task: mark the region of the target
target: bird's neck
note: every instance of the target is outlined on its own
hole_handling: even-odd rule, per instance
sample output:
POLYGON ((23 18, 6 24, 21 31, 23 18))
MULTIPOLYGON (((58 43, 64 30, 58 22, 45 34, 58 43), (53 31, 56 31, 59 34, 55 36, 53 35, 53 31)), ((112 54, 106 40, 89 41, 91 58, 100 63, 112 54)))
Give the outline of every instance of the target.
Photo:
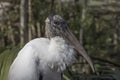
POLYGON ((61 37, 57 37, 59 36, 55 37, 54 37, 50 39, 50 43, 48 51, 49 51, 49 55, 47 59, 48 59, 48 63, 50 63, 50 66, 57 69, 58 70, 64 70, 66 67, 67 66, 73 63, 75 58, 74 57, 74 52, 73 47, 67 44, 65 40, 61 37))
POLYGON ((54 46, 59 47, 63 45, 68 45, 65 40, 65 39, 59 36, 54 37, 50 38, 50 46, 53 46, 56 47, 54 46))

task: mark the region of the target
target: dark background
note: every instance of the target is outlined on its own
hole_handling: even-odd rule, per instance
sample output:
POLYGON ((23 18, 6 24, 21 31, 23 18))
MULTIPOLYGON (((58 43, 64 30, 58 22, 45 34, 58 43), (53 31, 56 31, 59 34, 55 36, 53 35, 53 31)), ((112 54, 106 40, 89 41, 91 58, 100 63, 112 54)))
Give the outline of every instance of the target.
POLYGON ((80 42, 84 47, 92 59, 94 63, 96 70, 97 74, 93 74, 89 66, 86 62, 81 56, 78 61, 78 62, 66 70, 64 76, 63 76, 65 80, 116 80, 120 80, 120 1, 118 0, 0 0, 0 80, 7 80, 7 78, 9 67, 16 56, 18 52, 24 45, 24 44, 32 39, 39 37, 44 37, 44 30, 45 26, 44 22, 46 18, 47 17, 52 13, 58 14, 65 18, 68 23, 70 28, 79 40, 80 42))

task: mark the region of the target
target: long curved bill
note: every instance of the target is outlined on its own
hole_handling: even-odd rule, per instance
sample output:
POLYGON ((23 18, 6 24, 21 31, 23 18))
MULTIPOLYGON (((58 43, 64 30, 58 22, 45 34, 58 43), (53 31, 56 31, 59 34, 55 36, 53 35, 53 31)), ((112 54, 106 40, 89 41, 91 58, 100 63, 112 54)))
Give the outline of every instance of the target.
POLYGON ((80 44, 76 37, 75 37, 69 29, 68 28, 65 32, 66 36, 71 43, 72 43, 74 47, 79 53, 81 55, 84 57, 90 66, 93 72, 95 72, 95 67, 94 69, 93 63, 89 56, 88 56, 86 51, 84 49, 80 44))

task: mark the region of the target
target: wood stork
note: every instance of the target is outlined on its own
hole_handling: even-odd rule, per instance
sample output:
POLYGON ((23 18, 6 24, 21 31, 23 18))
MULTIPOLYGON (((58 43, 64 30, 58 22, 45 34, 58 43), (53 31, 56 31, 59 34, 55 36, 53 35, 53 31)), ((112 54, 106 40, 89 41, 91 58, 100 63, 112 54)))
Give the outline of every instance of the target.
POLYGON ((84 57, 91 67, 94 72, 94 67, 92 62, 90 58, 87 54, 83 47, 81 46, 79 42, 76 38, 70 31, 66 22, 61 16, 57 15, 52 15, 48 17, 47 18, 45 21, 46 25, 45 30, 46 28, 46 37, 48 38, 37 38, 29 42, 21 49, 16 58, 12 64, 9 71, 8 80, 62 80, 62 74, 64 70, 65 70, 67 66, 71 65, 76 60, 75 55, 76 52, 78 52, 84 57))

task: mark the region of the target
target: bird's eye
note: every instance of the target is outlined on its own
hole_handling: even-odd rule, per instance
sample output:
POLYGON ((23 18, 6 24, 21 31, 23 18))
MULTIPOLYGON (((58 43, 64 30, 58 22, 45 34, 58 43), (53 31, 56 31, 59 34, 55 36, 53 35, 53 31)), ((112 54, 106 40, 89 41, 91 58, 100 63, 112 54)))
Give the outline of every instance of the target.
POLYGON ((55 25, 59 25, 61 23, 58 22, 54 22, 55 25))

